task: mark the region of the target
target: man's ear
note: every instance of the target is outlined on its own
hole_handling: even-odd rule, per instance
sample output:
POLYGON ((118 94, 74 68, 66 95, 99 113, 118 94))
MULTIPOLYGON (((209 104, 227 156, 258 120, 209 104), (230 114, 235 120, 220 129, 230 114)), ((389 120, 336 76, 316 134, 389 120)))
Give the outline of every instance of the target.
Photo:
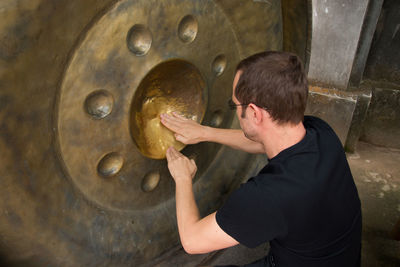
POLYGON ((263 113, 264 110, 261 108, 251 103, 251 104, 248 105, 248 109, 250 112, 249 116, 253 121, 253 122, 257 124, 261 124, 262 123, 264 114, 263 113))

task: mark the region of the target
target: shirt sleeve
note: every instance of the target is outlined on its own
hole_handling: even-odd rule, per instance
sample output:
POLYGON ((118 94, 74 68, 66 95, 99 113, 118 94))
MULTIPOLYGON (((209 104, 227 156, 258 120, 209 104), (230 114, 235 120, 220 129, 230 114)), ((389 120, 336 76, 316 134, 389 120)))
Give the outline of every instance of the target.
POLYGON ((282 214, 274 197, 270 190, 260 189, 254 179, 250 179, 247 183, 241 185, 239 189, 232 193, 221 209, 216 212, 216 220, 221 229, 240 243, 248 247, 255 247, 263 243, 283 235, 286 231, 286 224, 283 218, 282 214))

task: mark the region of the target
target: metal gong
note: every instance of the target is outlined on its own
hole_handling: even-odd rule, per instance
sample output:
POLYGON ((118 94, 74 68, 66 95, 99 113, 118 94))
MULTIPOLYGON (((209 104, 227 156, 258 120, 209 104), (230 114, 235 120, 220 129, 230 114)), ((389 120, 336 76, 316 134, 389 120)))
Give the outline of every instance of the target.
POLYGON ((194 190, 201 213, 205 215, 217 209, 230 191, 255 170, 259 161, 253 156, 211 143, 184 146, 175 140, 173 134, 160 123, 160 114, 175 112, 208 126, 226 128, 239 128, 238 122, 226 104, 231 95, 235 67, 241 58, 263 50, 279 50, 287 48, 305 54, 308 33, 293 29, 296 20, 306 31, 308 1, 172 0, 71 1, 67 0, 3 0, 0 4, 0 149, 0 264, 10 266, 150 266, 153 260, 179 244, 175 213, 174 184, 169 174, 165 158, 166 149, 172 145, 197 162, 198 170, 194 183, 194 190))
POLYGON ((204 115, 207 102, 207 91, 206 84, 199 71, 191 64, 185 61, 175 59, 160 64, 148 73, 137 89, 132 105, 131 132, 134 139, 139 149, 143 155, 151 158, 158 159, 165 158, 166 151, 170 146, 174 146, 177 150, 181 150, 185 145, 175 140, 173 133, 163 126, 160 122, 160 115, 164 113, 171 115, 174 111, 200 123, 204 115))

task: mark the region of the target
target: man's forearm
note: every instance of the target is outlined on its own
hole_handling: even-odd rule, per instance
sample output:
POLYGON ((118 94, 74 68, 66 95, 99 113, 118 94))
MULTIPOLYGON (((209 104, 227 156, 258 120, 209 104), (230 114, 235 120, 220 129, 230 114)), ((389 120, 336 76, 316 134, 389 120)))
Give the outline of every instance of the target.
POLYGON ((265 153, 262 144, 249 140, 244 134, 242 130, 236 129, 226 129, 214 128, 205 126, 204 137, 203 136, 204 141, 220 143, 221 144, 229 146, 235 149, 241 150, 250 153, 265 153))
POLYGON ((207 126, 201 125, 194 121, 182 117, 175 114, 171 115, 163 114, 161 116, 161 121, 163 125, 175 133, 176 140, 186 144, 195 144, 201 142, 214 142, 229 146, 235 149, 242 150, 251 153, 265 153, 263 145, 259 143, 250 140, 246 138, 242 130, 234 129, 226 129, 214 128, 207 126))
POLYGON ((182 181, 176 184, 176 207, 178 227, 180 237, 182 246, 186 249, 193 246, 192 241, 194 226, 200 219, 199 211, 195 200, 192 185, 192 181, 182 181))

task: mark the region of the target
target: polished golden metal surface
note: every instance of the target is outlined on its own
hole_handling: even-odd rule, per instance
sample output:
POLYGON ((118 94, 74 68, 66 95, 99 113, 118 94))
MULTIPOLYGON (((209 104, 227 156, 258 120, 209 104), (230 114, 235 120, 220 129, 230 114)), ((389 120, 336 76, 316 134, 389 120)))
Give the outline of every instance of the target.
MULTIPOLYGON (((278 50, 282 48, 282 8, 280 0, 258 1, 228 0, 103 0, 1 0, 0 5, 0 149, 2 156, 0 167, 0 236, 0 264, 3 256, 11 266, 141 266, 162 254, 179 244, 175 215, 174 184, 164 159, 153 159, 163 156, 164 148, 173 142, 171 133, 161 127, 157 118, 160 112, 177 111, 206 125, 225 128, 240 127, 225 102, 230 98, 235 66, 241 58, 267 49, 278 50), (159 84, 151 85, 153 74, 157 77, 159 84)), ((201 213, 205 215, 219 207, 227 193, 252 171, 257 162, 251 156, 211 143, 203 143, 184 147, 181 152, 197 161, 198 171, 193 188, 201 213)))
POLYGON ((185 117, 200 123, 205 113, 207 101, 207 91, 206 84, 198 70, 191 64, 182 60, 170 60, 160 64, 150 71, 141 82, 136 92, 132 103, 131 126, 132 135, 139 149, 143 155, 155 159, 160 159, 165 158, 166 151, 171 145, 178 150, 184 149, 184 144, 176 141, 173 133, 161 124, 160 119, 160 115, 164 113, 172 115, 172 112, 176 112, 185 117))

